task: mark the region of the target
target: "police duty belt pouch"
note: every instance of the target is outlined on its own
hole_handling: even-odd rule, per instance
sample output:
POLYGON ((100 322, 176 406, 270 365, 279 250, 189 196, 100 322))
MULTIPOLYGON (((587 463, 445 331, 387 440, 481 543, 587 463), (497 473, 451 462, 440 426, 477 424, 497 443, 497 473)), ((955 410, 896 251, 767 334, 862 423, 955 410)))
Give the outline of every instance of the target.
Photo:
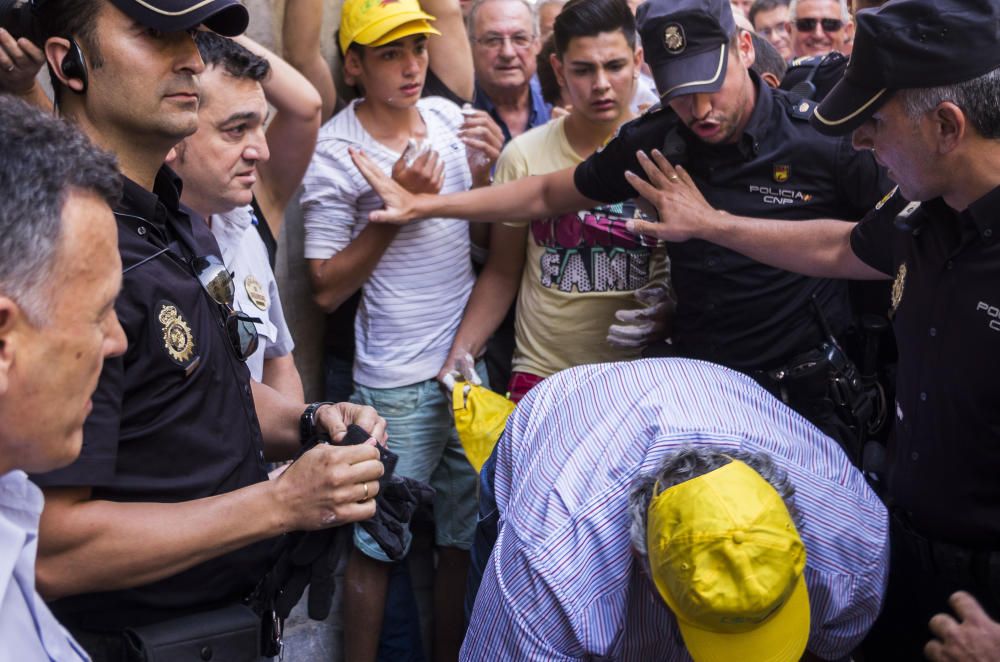
POLYGON ((150 625, 126 629, 124 634, 128 651, 127 659, 131 662, 202 662, 208 660, 212 662, 256 662, 260 659, 261 617, 244 604, 235 604, 220 609, 189 615, 150 625))

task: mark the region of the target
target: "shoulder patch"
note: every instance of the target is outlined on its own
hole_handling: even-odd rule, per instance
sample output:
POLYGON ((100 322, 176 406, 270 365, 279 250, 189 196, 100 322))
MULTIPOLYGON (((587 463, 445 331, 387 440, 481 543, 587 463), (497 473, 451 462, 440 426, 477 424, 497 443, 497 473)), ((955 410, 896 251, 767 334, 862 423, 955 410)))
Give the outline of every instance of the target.
POLYGON ((898 185, 890 190, 875 206, 875 211, 881 210, 884 205, 891 199, 894 197, 898 190, 898 185))

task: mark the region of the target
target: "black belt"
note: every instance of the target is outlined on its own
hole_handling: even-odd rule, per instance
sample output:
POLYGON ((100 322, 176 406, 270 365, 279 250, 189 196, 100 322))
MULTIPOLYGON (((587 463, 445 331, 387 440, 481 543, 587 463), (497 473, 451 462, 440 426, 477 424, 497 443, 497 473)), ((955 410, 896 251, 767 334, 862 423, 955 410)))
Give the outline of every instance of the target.
POLYGON ((980 549, 970 548, 928 538, 915 531, 900 513, 894 512, 892 516, 892 543, 911 558, 917 561, 922 571, 929 574, 951 578, 960 584, 981 587, 993 594, 996 598, 1000 597, 1000 550, 980 549))

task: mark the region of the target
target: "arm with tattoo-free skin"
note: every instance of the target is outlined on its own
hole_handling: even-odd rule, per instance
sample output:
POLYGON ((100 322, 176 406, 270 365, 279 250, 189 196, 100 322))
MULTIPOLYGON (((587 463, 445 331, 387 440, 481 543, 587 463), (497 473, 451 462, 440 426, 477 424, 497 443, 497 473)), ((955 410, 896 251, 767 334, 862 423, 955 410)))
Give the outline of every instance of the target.
POLYGON ((636 190, 658 212, 659 222, 630 221, 628 226, 631 231, 670 242, 682 242, 691 239, 701 239, 744 254, 759 262, 812 277, 867 280, 886 279, 886 275, 862 262, 850 247, 850 235, 856 223, 831 219, 820 219, 808 221, 782 221, 735 216, 710 207, 684 168, 672 166, 659 151, 654 150, 651 158, 642 152, 638 153, 639 162, 649 180, 626 170, 625 177, 636 190))
POLYGON ((1000 624, 992 620, 973 596, 963 591, 958 591, 949 598, 949 604, 955 613, 956 617, 943 613, 935 615, 930 621, 929 627, 935 638, 928 642, 924 650, 925 656, 933 662, 961 661, 966 662, 986 662, 1000 659, 1000 624))

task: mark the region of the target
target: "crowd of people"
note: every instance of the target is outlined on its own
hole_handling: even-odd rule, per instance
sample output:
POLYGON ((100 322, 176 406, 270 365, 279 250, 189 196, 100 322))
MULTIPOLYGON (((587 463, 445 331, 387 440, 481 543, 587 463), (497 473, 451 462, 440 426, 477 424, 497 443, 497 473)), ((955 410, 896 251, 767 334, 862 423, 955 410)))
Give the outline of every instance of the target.
POLYGON ((322 621, 339 601, 345 660, 440 660, 1000 660, 1000 390, 992 376, 1000 353, 999 255, 992 239, 1000 181, 1000 0, 755 0, 345 0, 338 12, 338 71, 322 56, 324 0, 286 2, 280 55, 244 35, 251 16, 239 0, 32 0, 0 9, 0 660, 260 660, 289 655, 311 631, 282 629, 293 606, 322 621), (288 208, 301 209, 305 263, 314 301, 326 314, 322 393, 306 394, 274 268, 288 208), (479 473, 467 458, 451 412, 472 385, 490 388, 517 404, 479 473), (418 608, 406 559, 421 535, 434 550, 430 607, 418 608))

